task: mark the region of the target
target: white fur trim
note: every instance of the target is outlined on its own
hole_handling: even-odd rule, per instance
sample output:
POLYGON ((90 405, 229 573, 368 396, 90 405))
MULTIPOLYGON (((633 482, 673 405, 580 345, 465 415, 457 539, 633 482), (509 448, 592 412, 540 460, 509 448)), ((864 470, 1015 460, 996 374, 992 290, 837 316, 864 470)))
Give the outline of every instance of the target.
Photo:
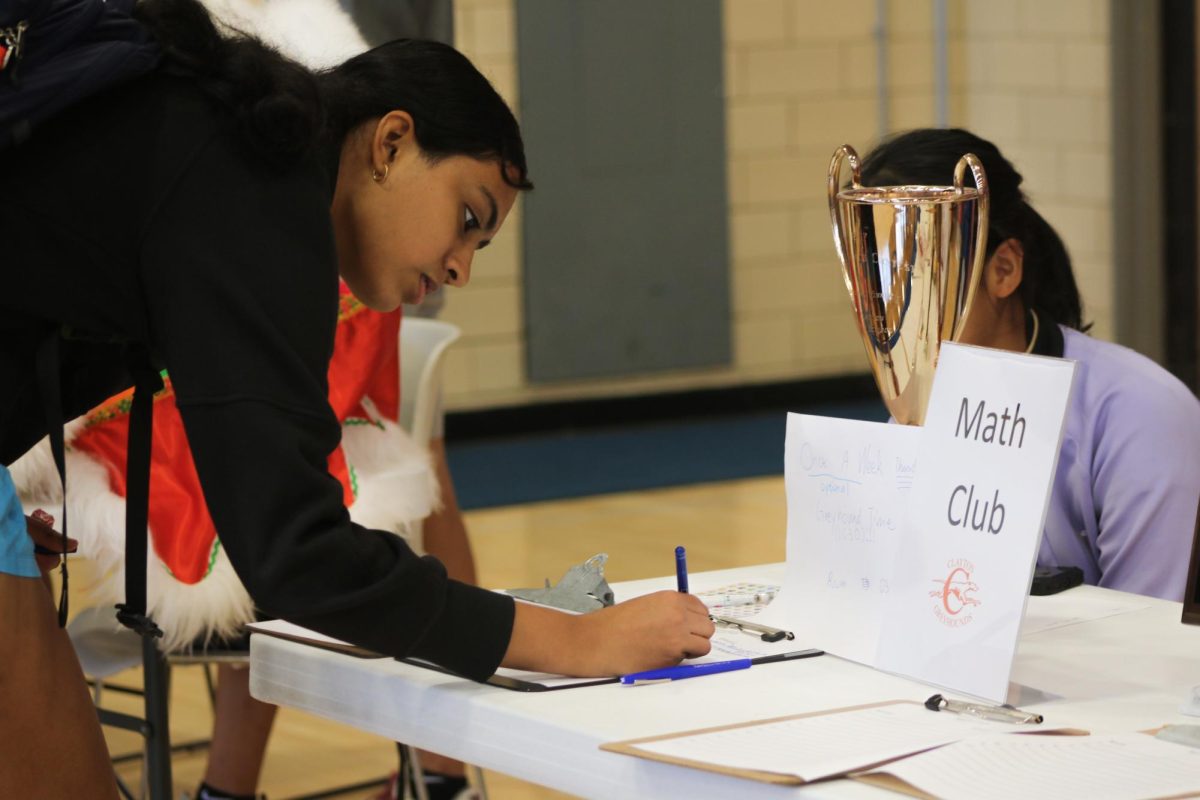
MULTIPOLYGON (((61 506, 62 498, 61 483, 53 458, 49 437, 45 437, 8 468, 20 498, 36 498, 43 502, 61 506)), ((64 429, 64 440, 68 446, 84 426, 84 418, 78 418, 65 424, 64 429)))
MULTIPOLYGON (((223 549, 219 548, 212 571, 196 584, 185 584, 173 578, 151 547, 147 555, 147 611, 165 633, 159 646, 166 651, 185 649, 197 639, 236 635, 242 626, 254 618, 253 603, 234 572, 223 549)), ((82 594, 91 605, 112 606, 124 601, 125 547, 125 500, 111 490, 107 468, 87 455, 73 450, 67 456, 69 512, 69 535, 79 541, 79 555, 90 559, 97 567, 97 579, 82 588, 82 594)), ((28 510, 38 506, 61 520, 61 502, 48 497, 26 494, 21 497, 28 510)), ((58 478, 54 471, 54 482, 57 492, 58 478)))
POLYGON ((351 18, 334 0, 261 0, 257 3, 246 0, 202 0, 212 15, 227 28, 257 36, 289 57, 314 70, 327 69, 367 50, 367 44, 351 18))
POLYGON ((422 520, 441 507, 439 490, 429 451, 416 443, 404 430, 394 423, 384 420, 382 429, 373 425, 343 425, 342 445, 349 465, 353 468, 357 482, 357 496, 349 511, 353 521, 365 527, 399 533, 416 552, 423 552, 420 530, 422 520))
MULTIPOLYGON (((420 522, 439 506, 437 481, 428 451, 416 444, 399 426, 385 421, 383 429, 370 425, 343 426, 343 448, 356 473, 359 493, 350 511, 352 519, 362 526, 399 533, 420 553, 420 522)), ((211 572, 196 584, 186 584, 174 579, 150 547, 147 559, 147 610, 165 633, 160 645, 166 651, 185 649, 198 639, 233 635, 254 618, 254 604, 234 571, 223 548, 219 548, 211 572)), ((83 587, 84 596, 94 605, 114 605, 124 600, 124 548, 125 499, 112 492, 107 468, 83 452, 67 451, 70 535, 79 541, 79 554, 96 562, 99 578, 91 585, 83 587)), ((61 520, 61 487, 46 440, 14 465, 14 482, 20 475, 19 494, 28 512, 40 507, 61 520)), ((71 437, 79 427, 70 428, 71 437)))

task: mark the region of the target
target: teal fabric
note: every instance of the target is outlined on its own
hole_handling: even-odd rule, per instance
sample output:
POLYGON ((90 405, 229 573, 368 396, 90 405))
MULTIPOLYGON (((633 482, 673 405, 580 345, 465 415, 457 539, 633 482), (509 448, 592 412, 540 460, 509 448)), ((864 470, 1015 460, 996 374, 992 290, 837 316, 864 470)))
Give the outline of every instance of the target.
POLYGON ((26 530, 24 514, 8 471, 0 464, 0 572, 21 577, 37 577, 41 575, 34 556, 34 545, 26 530))

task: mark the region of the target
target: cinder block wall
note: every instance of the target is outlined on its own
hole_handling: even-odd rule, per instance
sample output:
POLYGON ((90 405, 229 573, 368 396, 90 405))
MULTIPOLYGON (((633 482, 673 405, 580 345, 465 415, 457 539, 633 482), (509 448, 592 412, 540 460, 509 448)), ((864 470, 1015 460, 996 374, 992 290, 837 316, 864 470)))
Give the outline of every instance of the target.
MULTIPOLYGON (((448 354, 445 395, 450 409, 473 409, 565 398, 605 396, 861 372, 866 366, 832 246, 824 186, 829 157, 845 141, 865 152, 878 137, 875 0, 724 0, 725 77, 731 236, 734 363, 730 368, 533 386, 524 373, 520 203, 495 243, 476 257, 470 289, 451 291, 445 317, 463 327, 465 337, 448 354)), ((995 140, 1024 173, 1033 202, 1062 233, 1074 257, 1089 316, 1101 337, 1111 332, 1112 265, 1108 218, 1111 214, 1107 0, 952 0, 949 10, 950 120, 995 140)), ((892 131, 934 124, 933 10, 931 0, 888 0, 888 124, 892 131)), ((456 0, 457 43, 519 111, 513 0, 456 0)), ((533 177, 537 179, 537 153, 530 154, 533 177)))
POLYGON ((1025 177, 1024 185, 1031 202, 1063 237, 1071 256, 1084 301, 1085 320, 1094 321, 1093 335, 1107 339, 1113 336, 1112 163, 1109 3, 1105 0, 967 0, 962 5, 961 51, 965 69, 959 122, 994 141, 1025 177))

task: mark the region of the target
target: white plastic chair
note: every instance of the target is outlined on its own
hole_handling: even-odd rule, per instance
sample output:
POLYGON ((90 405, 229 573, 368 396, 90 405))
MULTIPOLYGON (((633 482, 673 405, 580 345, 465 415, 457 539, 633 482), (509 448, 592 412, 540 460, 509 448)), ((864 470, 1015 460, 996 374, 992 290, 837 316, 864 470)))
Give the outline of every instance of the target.
MULTIPOLYGON (((398 422, 420 446, 427 447, 431 441, 437 414, 440 412, 442 385, 443 358, 447 349, 461 336, 461 329, 451 323, 409 315, 402 321, 399 340, 400 360, 400 405, 398 422)), ((415 785, 407 785, 409 769, 420 775, 421 769, 419 757, 415 749, 401 743, 402 765, 400 780, 402 797, 413 797, 417 800, 426 800, 425 788, 421 781, 415 781, 415 785)), ((474 765, 465 765, 478 797, 486 800, 487 793, 482 770, 474 765)))
POLYGON ((432 436, 442 388, 443 357, 448 347, 461 336, 461 330, 451 323, 417 317, 406 317, 401 324, 400 343, 400 396, 399 423, 420 446, 428 446, 432 436))

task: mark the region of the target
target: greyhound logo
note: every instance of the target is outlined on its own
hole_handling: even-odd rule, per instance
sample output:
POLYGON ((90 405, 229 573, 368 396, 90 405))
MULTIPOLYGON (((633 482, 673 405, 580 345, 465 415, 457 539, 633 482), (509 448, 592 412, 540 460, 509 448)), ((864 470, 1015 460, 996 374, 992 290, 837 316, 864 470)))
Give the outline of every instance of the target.
POLYGON ((944 624, 950 627, 959 627, 970 623, 973 618, 968 609, 979 606, 981 602, 976 596, 980 586, 971 578, 975 570, 973 563, 963 559, 952 559, 947 564, 948 572, 945 578, 932 579, 937 587, 929 592, 929 596, 937 600, 933 608, 934 615, 944 624))

